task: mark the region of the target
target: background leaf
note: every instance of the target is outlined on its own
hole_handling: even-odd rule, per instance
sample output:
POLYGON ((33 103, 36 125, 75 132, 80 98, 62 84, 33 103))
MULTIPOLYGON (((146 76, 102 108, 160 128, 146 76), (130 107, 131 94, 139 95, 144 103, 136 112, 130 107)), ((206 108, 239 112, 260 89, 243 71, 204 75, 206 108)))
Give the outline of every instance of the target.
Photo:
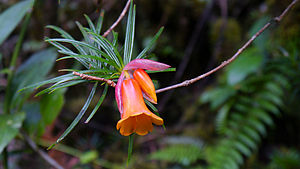
POLYGON ((233 85, 238 83, 245 79, 247 75, 256 71, 262 63, 263 59, 263 57, 261 53, 255 48, 248 48, 245 52, 240 55, 235 61, 226 67, 227 78, 227 82, 228 84, 233 85))
POLYGON ((12 83, 12 87, 10 92, 11 100, 11 107, 18 106, 20 106, 24 100, 26 100, 28 96, 33 90, 33 89, 26 90, 21 92, 17 91, 31 84, 44 80, 45 77, 51 69, 54 63, 57 56, 57 53, 52 49, 47 49, 36 53, 29 58, 25 63, 20 66, 17 70, 12 83))
POLYGON ((32 6, 34 2, 34 0, 25 0, 27 1, 22 1, 14 5, 8 9, 1 13, 0 18, 0 41, 0 46, 3 42, 10 34, 16 27, 18 24, 22 19, 26 13, 32 6))
POLYGON ((25 113, 21 112, 23 113, 10 114, 4 115, 0 115, 0 129, 1 127, 0 134, 0 154, 3 150, 7 145, 18 133, 19 128, 22 126, 22 123, 25 118, 25 113))
POLYGON ((50 94, 43 95, 43 96, 40 102, 40 106, 41 120, 39 124, 39 128, 38 135, 42 135, 46 126, 51 124, 56 118, 59 114, 63 106, 65 101, 64 98, 64 94, 66 90, 67 89, 59 89, 61 90, 56 90, 56 91, 50 94))

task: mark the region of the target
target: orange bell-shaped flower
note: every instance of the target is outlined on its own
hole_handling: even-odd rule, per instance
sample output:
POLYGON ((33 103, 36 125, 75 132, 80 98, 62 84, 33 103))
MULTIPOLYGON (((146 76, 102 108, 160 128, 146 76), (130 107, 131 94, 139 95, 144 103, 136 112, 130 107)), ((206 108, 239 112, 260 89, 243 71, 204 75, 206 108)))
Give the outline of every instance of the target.
POLYGON ((154 85, 151 79, 147 73, 142 69, 136 69, 133 74, 134 79, 137 81, 141 88, 144 94, 146 95, 147 99, 148 100, 155 104, 157 104, 157 98, 154 85))
POLYGON ((130 78, 125 80, 122 83, 121 90, 123 110, 121 120, 118 121, 117 126, 117 130, 121 129, 120 130, 121 135, 128 136, 132 134, 132 133, 136 133, 139 135, 145 135, 152 131, 153 127, 152 123, 156 124, 157 125, 162 125, 163 123, 163 119, 152 113, 147 107, 143 99, 143 97, 142 92, 138 83, 135 79, 130 78))

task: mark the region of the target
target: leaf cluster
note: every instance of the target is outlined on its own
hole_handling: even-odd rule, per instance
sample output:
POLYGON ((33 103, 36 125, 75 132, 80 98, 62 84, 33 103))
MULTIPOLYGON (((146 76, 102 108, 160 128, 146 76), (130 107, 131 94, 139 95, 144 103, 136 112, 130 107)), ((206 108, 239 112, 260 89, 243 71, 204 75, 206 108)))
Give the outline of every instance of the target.
MULTIPOLYGON (((127 22, 125 41, 123 46, 119 46, 118 37, 118 33, 112 31, 112 39, 111 41, 100 35, 104 16, 104 11, 101 11, 99 18, 95 24, 91 20, 86 14, 85 17, 89 27, 84 27, 78 21, 76 24, 80 31, 83 37, 83 40, 75 40, 70 34, 58 27, 51 25, 46 27, 54 30, 60 34, 62 38, 50 38, 46 37, 45 40, 57 48, 59 53, 65 55, 57 60, 60 60, 72 58, 77 60, 84 68, 84 70, 68 69, 64 69, 60 71, 75 72, 111 80, 116 82, 118 79, 125 65, 129 63, 131 60, 136 59, 145 58, 148 52, 152 47, 162 32, 163 28, 159 30, 142 52, 135 57, 133 55, 134 34, 135 28, 135 21, 136 11, 135 6, 131 1, 127 22)), ((83 107, 71 124, 53 145, 48 148, 51 148, 65 138, 78 123, 84 115, 92 100, 99 85, 99 82, 91 80, 87 80, 73 74, 73 73, 70 73, 30 85, 22 89, 23 90, 33 88, 38 88, 44 85, 51 84, 52 85, 36 94, 38 96, 47 93, 51 93, 57 90, 79 84, 85 82, 90 82, 94 83, 93 87, 83 107)), ((85 122, 89 122, 101 105, 106 96, 108 85, 106 85, 97 104, 94 108, 85 122)), ((174 69, 170 69, 166 71, 174 71, 174 69)), ((152 74, 156 72, 148 72, 152 74)))

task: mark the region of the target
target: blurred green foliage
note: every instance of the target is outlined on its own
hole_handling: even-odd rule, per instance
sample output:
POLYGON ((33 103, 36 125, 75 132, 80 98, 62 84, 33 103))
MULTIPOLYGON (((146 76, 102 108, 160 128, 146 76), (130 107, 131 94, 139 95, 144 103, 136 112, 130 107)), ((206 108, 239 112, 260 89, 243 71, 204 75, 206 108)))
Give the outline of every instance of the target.
MULTIPOLYGON (((246 168, 295 169, 300 167, 299 161, 300 95, 299 25, 299 4, 297 4, 279 24, 275 24, 242 53, 240 57, 223 70, 193 85, 176 90, 164 106, 157 108, 164 119, 166 130, 157 127, 151 134, 144 137, 135 137, 132 158, 128 168, 168 168, 172 169, 189 168, 246 168), (172 141, 165 141, 176 136, 172 141)), ((69 43, 46 40, 65 49, 58 55, 63 58, 68 52, 77 50, 83 42, 93 44, 89 39, 93 22, 97 34, 102 33, 117 19, 125 4, 115 0, 106 1, 62 0, 59 4, 52 0, 37 0, 31 10, 33 1, 14 1, 1 1, 0 28, 0 136, 1 168, 7 155, 10 168, 47 168, 48 164, 25 145, 20 129, 28 134, 42 148, 46 148, 58 138, 80 111, 93 87, 79 78, 75 79, 69 74, 57 70, 69 68, 80 70, 85 69, 76 61, 62 60, 54 65, 58 53, 44 42, 44 37, 72 36, 76 41, 69 43), (74 80, 78 85, 36 97, 32 97, 41 91, 31 89, 17 92, 26 86, 61 75, 63 77, 39 85, 53 82, 57 85, 74 80), (28 28, 23 39, 14 65, 10 64, 21 31, 24 25, 28 28), (105 14, 101 31, 97 27, 99 15, 104 8, 105 14), (24 24, 28 12, 33 12, 28 25, 24 24)), ((244 1, 232 0, 224 4, 215 1, 208 20, 203 26, 187 67, 180 79, 185 80, 205 72, 228 58, 248 39, 269 20, 280 13, 288 5, 289 1, 270 0, 262 1, 244 1), (228 11, 225 18, 221 12, 228 11)), ((119 115, 114 100, 113 89, 106 87, 106 89, 94 89, 94 100, 89 103, 91 108, 84 106, 85 110, 93 113, 93 117, 88 124, 78 125, 65 141, 47 153, 66 168, 126 168, 126 163, 128 139, 120 136, 115 128, 119 115)), ((148 47, 152 54, 146 57, 167 63, 176 68, 181 64, 188 43, 194 35, 193 31, 200 17, 204 15, 207 3, 212 2, 205 0, 181 1, 137 0, 135 31, 132 56, 137 56, 138 52, 148 47), (160 26, 166 27, 154 47, 149 45, 155 32, 161 33, 160 26)), ((117 43, 116 39, 122 42, 126 39, 127 17, 125 17, 108 38, 115 48, 122 51, 123 43, 117 43)), ((157 88, 169 85, 176 73, 169 72, 149 75, 156 80, 157 88)), ((158 94, 158 101, 163 100, 165 93, 158 94)), ((94 53, 82 54, 93 59, 94 53)), ((83 63, 88 70, 90 63, 83 63)), ((46 85, 45 89, 57 89, 46 85)), ((89 117, 81 115, 84 120, 89 117)))

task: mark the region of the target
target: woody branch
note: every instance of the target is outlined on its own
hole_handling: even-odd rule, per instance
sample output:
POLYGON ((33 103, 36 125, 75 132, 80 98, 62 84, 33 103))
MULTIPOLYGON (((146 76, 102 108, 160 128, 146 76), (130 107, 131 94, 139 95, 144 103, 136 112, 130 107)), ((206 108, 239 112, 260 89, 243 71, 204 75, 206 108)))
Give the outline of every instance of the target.
MULTIPOLYGON (((188 86, 216 72, 229 64, 235 60, 246 48, 250 46, 253 41, 258 37, 274 23, 279 23, 284 17, 288 12, 299 0, 293 0, 289 5, 279 16, 275 17, 270 21, 267 23, 250 38, 231 58, 221 63, 220 65, 213 69, 207 72, 192 79, 184 81, 180 83, 170 86, 160 89, 156 90, 156 93, 159 93, 167 91, 176 88, 188 86)), ((116 84, 112 81, 107 79, 87 75, 76 72, 73 72, 73 74, 79 76, 84 79, 89 80, 103 81, 105 82, 109 85, 113 87, 115 87, 116 84)), ((126 12, 125 7, 122 13, 125 15, 126 12)), ((122 18, 121 15, 123 14, 121 14, 119 18, 122 18)), ((130 1, 132 0, 128 0, 128 4, 130 1)), ((116 23, 118 23, 117 20, 116 23)))
POLYGON ((221 63, 220 65, 213 69, 203 74, 198 76, 195 78, 188 80, 182 82, 171 86, 156 90, 156 93, 159 93, 167 91, 173 89, 181 87, 188 86, 216 72, 229 64, 235 60, 246 48, 250 46, 251 43, 267 29, 270 27, 273 22, 278 23, 280 22, 287 13, 298 1, 299 0, 293 0, 290 4, 279 16, 274 18, 263 26, 263 27, 250 38, 231 58, 221 63))

